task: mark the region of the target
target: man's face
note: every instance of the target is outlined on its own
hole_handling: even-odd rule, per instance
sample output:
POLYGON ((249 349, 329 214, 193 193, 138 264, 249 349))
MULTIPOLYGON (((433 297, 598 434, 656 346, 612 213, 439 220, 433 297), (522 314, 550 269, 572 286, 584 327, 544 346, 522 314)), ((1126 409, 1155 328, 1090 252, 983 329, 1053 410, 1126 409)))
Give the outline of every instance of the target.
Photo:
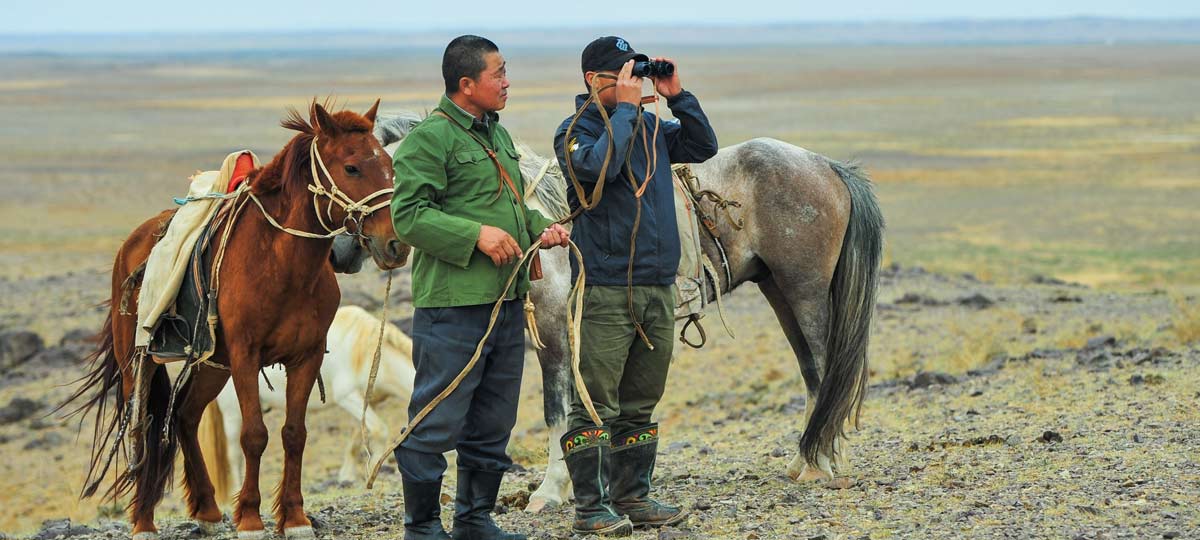
POLYGON ((464 94, 473 105, 486 112, 493 112, 502 110, 506 105, 509 82, 507 78, 506 63, 503 56, 498 52, 491 52, 484 55, 486 66, 477 79, 472 80, 462 87, 464 94))

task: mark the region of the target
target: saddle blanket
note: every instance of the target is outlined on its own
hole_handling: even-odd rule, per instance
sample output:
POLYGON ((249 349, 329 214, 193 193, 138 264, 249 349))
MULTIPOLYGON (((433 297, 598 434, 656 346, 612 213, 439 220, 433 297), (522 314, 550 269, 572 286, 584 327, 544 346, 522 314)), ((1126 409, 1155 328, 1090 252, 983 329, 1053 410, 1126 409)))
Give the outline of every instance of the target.
MULTIPOLYGON (((258 159, 251 151, 245 150, 228 154, 219 170, 196 173, 192 178, 187 197, 175 200, 182 205, 173 216, 163 236, 154 246, 146 262, 137 309, 138 323, 134 347, 149 347, 154 336, 163 321, 172 320, 177 327, 181 316, 175 306, 193 257, 203 254, 205 245, 197 245, 203 233, 221 207, 226 195, 251 171, 261 166, 258 159)), ((193 276, 202 280, 203 276, 193 276)))
POLYGON ((696 180, 689 166, 685 164, 673 164, 672 168, 675 193, 675 208, 681 248, 681 255, 675 283, 676 307, 676 319, 683 319, 702 312, 708 300, 710 288, 706 280, 700 236, 700 222, 694 195, 699 189, 695 184, 696 180))

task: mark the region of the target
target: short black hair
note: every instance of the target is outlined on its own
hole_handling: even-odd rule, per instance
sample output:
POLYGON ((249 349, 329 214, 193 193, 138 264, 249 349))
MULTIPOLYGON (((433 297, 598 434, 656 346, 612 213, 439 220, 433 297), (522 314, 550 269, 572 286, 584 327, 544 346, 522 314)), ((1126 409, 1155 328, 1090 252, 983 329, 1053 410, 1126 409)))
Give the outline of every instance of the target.
POLYGON ((447 95, 457 94, 460 79, 464 76, 477 81, 480 74, 486 67, 485 56, 489 53, 498 52, 498 47, 489 39, 474 35, 462 35, 452 40, 447 46, 444 53, 442 63, 442 71, 447 95))

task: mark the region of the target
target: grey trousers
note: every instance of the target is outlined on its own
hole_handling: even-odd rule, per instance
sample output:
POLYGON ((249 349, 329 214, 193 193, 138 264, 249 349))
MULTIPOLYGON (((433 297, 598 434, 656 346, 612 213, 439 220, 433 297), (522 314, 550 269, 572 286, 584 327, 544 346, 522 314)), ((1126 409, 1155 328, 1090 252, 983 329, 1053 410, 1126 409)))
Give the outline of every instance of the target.
MULTIPOLYGON (((524 361, 524 317, 522 301, 518 299, 503 303, 495 326, 476 365, 455 391, 422 420, 394 453, 401 473, 408 480, 426 482, 439 480, 447 465, 442 453, 453 449, 458 451, 458 467, 487 471, 505 472, 513 463, 505 451, 516 419, 524 361)), ((416 373, 409 413, 410 420, 449 385, 469 361, 486 329, 493 304, 475 306, 416 309, 413 322, 413 357, 416 373)))

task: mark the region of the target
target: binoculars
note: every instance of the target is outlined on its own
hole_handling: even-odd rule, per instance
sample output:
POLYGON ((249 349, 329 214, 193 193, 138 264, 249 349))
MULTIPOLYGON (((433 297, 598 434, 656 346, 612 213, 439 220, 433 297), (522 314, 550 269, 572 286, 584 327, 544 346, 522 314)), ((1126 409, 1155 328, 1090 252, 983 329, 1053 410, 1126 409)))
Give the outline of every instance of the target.
POLYGON ((662 77, 668 77, 673 75, 675 67, 672 63, 665 61, 655 61, 639 61, 634 63, 631 74, 637 77, 649 77, 653 78, 662 77))

